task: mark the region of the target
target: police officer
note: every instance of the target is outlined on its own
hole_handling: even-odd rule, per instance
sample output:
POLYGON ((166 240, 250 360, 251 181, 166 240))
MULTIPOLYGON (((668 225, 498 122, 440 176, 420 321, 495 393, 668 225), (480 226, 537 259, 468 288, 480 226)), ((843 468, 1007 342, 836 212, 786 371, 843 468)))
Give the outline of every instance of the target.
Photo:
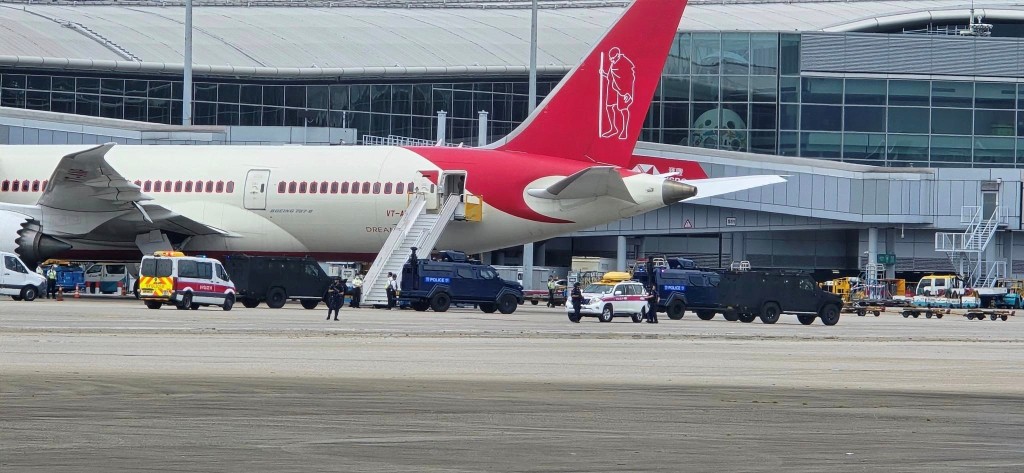
POLYGON ((647 319, 647 323, 658 323, 657 311, 658 293, 655 284, 650 284, 647 289, 647 295, 646 299, 648 304, 647 319))
POLYGON ((328 309, 328 313, 327 320, 330 320, 333 312, 335 322, 337 319, 339 312, 344 300, 344 287, 336 279, 329 288, 325 297, 328 309))
POLYGON ((582 293, 580 287, 580 283, 576 282, 574 285, 571 294, 571 301, 574 311, 574 316, 578 322, 580 316, 580 312, 583 300, 582 293))
POLYGON ((553 276, 549 276, 548 283, 547 281, 548 296, 547 307, 556 307, 555 300, 555 290, 557 286, 556 282, 553 276))
POLYGON ((52 298, 56 299, 57 289, 57 276, 56 265, 50 265, 46 272, 47 284, 47 291, 46 298, 48 299, 52 298))
POLYGON ((353 280, 353 286, 350 307, 355 308, 360 308, 361 288, 363 284, 363 279, 361 274, 357 274, 353 280))
POLYGON ((397 299, 398 283, 396 277, 393 273, 389 272, 388 277, 386 292, 388 303, 388 311, 397 306, 397 299))

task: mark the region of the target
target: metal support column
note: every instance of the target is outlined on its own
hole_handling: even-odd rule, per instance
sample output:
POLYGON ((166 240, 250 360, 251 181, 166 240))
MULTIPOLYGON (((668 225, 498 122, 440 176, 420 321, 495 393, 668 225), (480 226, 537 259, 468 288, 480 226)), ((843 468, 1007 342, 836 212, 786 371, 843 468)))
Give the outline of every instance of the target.
POLYGON ((874 227, 870 227, 868 230, 868 245, 867 264, 873 264, 877 263, 878 247, 878 228, 874 227))
POLYGON ((437 113, 437 142, 443 145, 446 140, 446 120, 447 112, 443 110, 439 110, 437 113))
MULTIPOLYGON (((885 230, 885 253, 895 255, 896 253, 896 228, 891 228, 885 230)), ((895 279, 896 264, 891 264, 886 266, 885 278, 890 279, 895 279)))
POLYGON ((533 242, 523 245, 523 277, 522 284, 524 288, 532 288, 532 280, 534 264, 534 246, 533 242))
POLYGON ((627 252, 626 250, 627 244, 626 236, 621 235, 616 237, 617 238, 616 253, 616 271, 626 271, 626 256, 627 252))
POLYGON ((193 32, 192 23, 192 0, 186 0, 185 23, 185 38, 183 86, 182 97, 183 101, 182 116, 182 125, 187 126, 192 125, 192 41, 193 32))
POLYGON ((478 129, 478 146, 482 147, 486 145, 488 141, 488 111, 479 110, 478 129))

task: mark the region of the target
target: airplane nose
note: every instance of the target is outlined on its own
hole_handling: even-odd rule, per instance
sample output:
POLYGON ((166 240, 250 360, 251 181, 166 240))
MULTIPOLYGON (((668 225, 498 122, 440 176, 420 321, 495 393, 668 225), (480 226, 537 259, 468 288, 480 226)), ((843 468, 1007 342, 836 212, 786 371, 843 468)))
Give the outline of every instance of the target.
POLYGON ((662 197, 665 205, 670 205, 694 196, 697 194, 697 188, 693 186, 669 179, 667 179, 663 182, 662 189, 662 197))

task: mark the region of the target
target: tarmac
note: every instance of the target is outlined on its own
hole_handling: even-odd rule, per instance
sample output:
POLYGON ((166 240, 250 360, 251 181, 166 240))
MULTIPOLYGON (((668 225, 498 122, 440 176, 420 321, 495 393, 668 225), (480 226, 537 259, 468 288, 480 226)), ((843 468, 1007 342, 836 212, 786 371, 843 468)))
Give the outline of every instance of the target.
POLYGON ((876 318, 844 314, 837 326, 803 325, 787 314, 775 325, 697 319, 691 312, 677 322, 663 316, 657 326, 628 321, 569 323, 563 310, 526 305, 510 315, 486 314, 468 307, 443 313, 344 308, 338 322, 324 320, 326 310, 305 310, 293 303, 282 309, 148 310, 138 301, 103 298, 18 302, 0 300, 0 471, 531 471, 898 471, 903 472, 1024 471, 1024 313, 1004 321, 969 321, 962 317, 906 319, 890 312, 876 318))

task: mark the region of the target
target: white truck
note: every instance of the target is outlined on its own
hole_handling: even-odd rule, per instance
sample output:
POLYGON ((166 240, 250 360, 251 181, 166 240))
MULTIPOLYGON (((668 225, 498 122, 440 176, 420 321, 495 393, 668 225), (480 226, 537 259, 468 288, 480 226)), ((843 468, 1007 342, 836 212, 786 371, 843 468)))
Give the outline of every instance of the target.
POLYGON ((564 276, 565 268, 543 267, 537 266, 533 267, 533 276, 529 286, 525 286, 523 275, 523 266, 494 266, 501 278, 507 281, 513 281, 523 284, 523 291, 524 301, 536 305, 542 302, 547 303, 549 295, 547 282, 549 277, 554 276, 556 280, 555 302, 556 306, 564 305, 566 297, 565 291, 566 285, 564 276))

